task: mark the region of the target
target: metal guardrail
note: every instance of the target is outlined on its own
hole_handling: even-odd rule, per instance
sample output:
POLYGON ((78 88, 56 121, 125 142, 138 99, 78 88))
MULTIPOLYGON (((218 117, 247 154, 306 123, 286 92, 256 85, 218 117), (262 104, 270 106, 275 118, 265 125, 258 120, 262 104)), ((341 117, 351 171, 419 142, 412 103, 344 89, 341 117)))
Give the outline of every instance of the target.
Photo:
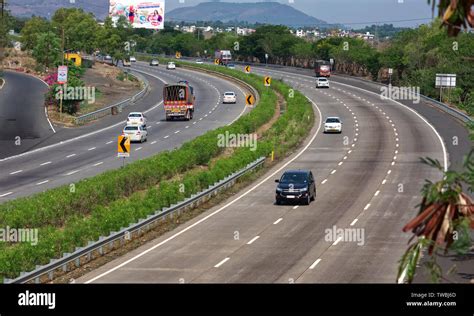
POLYGON ((161 220, 171 217, 176 213, 179 214, 188 208, 192 208, 207 200, 219 192, 232 186, 238 178, 262 165, 265 161, 265 157, 261 157, 244 168, 228 176, 210 187, 204 191, 192 196, 177 204, 161 210, 157 210, 154 214, 150 215, 145 219, 140 219, 137 223, 133 224, 126 228, 121 228, 120 232, 111 232, 108 237, 99 237, 98 241, 89 241, 88 246, 84 247, 77 247, 73 253, 64 253, 62 259, 52 259, 49 264, 42 266, 37 266, 35 270, 26 273, 22 272, 18 278, 14 279, 4 279, 4 283, 27 283, 32 281, 35 283, 41 283, 41 278, 45 279, 44 282, 51 281, 55 278, 55 272, 60 272, 61 275, 81 266, 95 258, 94 253, 98 253, 98 257, 103 255, 109 251, 119 247, 129 240, 140 235, 149 230, 161 220), (118 247, 114 244, 119 243, 118 247))
POLYGON ((92 112, 76 117, 75 120, 76 125, 80 125, 90 121, 95 120, 108 115, 112 113, 112 108, 116 107, 119 113, 126 107, 135 104, 135 102, 145 95, 149 88, 149 83, 147 79, 143 76, 135 72, 136 73, 129 73, 142 82, 144 86, 142 90, 136 94, 131 97, 117 103, 113 104, 92 112))

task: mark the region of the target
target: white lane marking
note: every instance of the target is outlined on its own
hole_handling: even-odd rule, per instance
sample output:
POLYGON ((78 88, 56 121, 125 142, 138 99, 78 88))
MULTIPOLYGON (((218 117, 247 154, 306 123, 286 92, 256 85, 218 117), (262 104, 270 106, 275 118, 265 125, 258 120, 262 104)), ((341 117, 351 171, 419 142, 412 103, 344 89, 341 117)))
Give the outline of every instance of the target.
POLYGON ((392 170, 388 170, 387 173, 387 174, 391 174, 392 170))
POLYGON ((325 184, 328 180, 329 179, 324 179, 321 183, 321 184, 325 184))
POLYGON ((253 242, 259 238, 261 237, 259 236, 257 236, 255 237, 248 242, 247 241, 247 245, 251 245, 253 242))
POLYGON ((198 122, 193 122, 193 126, 194 125, 198 122))
POLYGON ((369 202, 364 208, 364 210, 367 210, 371 205, 369 202))
POLYGON ((353 151, 351 150, 349 150, 348 153, 349 154, 353 151))
POLYGON ((337 173, 336 172, 335 168, 334 170, 332 170, 331 174, 337 173))
POLYGON ((53 133, 57 133, 56 132, 49 118, 47 111, 47 107, 44 108, 45 114, 45 115, 50 126, 53 131, 53 133))
POLYGON ((296 209, 300 206, 297 205, 292 208, 295 209, 296 209))
POLYGON ((157 141, 154 141, 150 143, 152 144, 152 145, 157 143, 157 141))
POLYGON ((283 218, 280 218, 273 223, 275 225, 279 223, 281 221, 282 221, 283 218))
POLYGON ((93 165, 94 166, 98 166, 102 164, 103 164, 103 162, 99 162, 93 165))
POLYGON ((138 151, 142 149, 142 147, 139 147, 134 150, 137 151, 138 151))
POLYGON ((230 259, 229 257, 228 257, 224 259, 213 267, 218 268, 230 259))
POLYGON ((165 139, 169 137, 169 135, 167 135, 163 137, 165 138, 165 139))
POLYGON ((347 158, 347 156, 343 156, 345 157, 342 159, 346 160, 347 158))
POLYGON ((318 263, 322 260, 321 259, 317 259, 309 268, 311 270, 315 268, 317 264, 320 264, 318 263))
POLYGON ((354 226, 358 220, 357 218, 355 219, 351 222, 350 226, 354 226))
POLYGON ((374 195, 374 196, 378 196, 380 192, 380 190, 377 190, 374 195))
POLYGON ((3 197, 7 196, 11 194, 13 194, 13 192, 8 192, 3 194, 2 195, 1 193, 0 198, 3 197))
POLYGON ((88 151, 91 151, 96 149, 96 147, 91 147, 93 148, 89 148, 88 151))
MULTIPOLYGON (((171 236, 157 244, 145 250, 131 258, 112 268, 104 272, 85 282, 85 284, 91 283, 98 279, 103 277, 130 263, 168 242, 176 238, 181 235, 210 218, 219 213, 223 210, 232 205, 241 199, 249 194, 264 183, 273 178, 282 170, 290 164, 301 156, 310 146, 314 141, 319 134, 321 127, 321 121, 320 119, 318 127, 316 131, 306 146, 302 148, 300 152, 264 179, 239 196, 215 211, 171 236)), ((322 117, 322 113, 317 105, 314 101, 307 97, 307 99, 311 102, 318 112, 320 118, 322 117)))
POLYGON ((47 165, 53 163, 50 161, 42 163, 39 165, 42 166, 47 165))
POLYGON ((335 245, 334 246, 338 244, 342 239, 342 236, 340 236, 335 240, 337 241, 333 241, 335 242, 331 245, 335 245))
POLYGON ((340 166, 344 163, 342 161, 337 164, 340 166))
POLYGON ((11 172, 10 175, 14 175, 15 174, 20 173, 24 170, 16 170, 18 171, 11 172))
POLYGON ((173 133, 176 134, 180 132, 180 130, 178 130, 173 133))
POLYGON ((80 171, 81 170, 75 170, 73 171, 72 171, 66 174, 66 176, 72 175, 80 171))
POLYGON ((382 184, 385 184, 387 181, 385 178, 382 182, 382 184))
POLYGON ((200 121, 204 119, 202 118, 199 119, 200 121))
POLYGON ((50 181, 48 180, 44 180, 46 181, 43 181, 35 184, 37 185, 41 185, 46 183, 50 181))
POLYGON ((110 144, 114 141, 110 141, 105 144, 110 144))
POLYGON ((154 123, 157 125, 161 123, 159 122, 154 123))
POLYGON ((68 158, 76 156, 76 154, 72 154, 67 156, 65 157, 68 158))
POLYGON ((190 127, 188 126, 184 127, 187 129, 190 127))

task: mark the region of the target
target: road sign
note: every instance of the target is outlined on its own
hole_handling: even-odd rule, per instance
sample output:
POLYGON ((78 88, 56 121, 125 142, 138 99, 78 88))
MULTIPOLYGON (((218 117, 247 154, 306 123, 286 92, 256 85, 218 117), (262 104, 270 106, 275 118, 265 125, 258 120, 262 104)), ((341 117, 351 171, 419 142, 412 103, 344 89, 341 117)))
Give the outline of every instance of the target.
POLYGON ((181 58, 181 54, 178 50, 175 55, 177 59, 180 59, 181 58))
POLYGON ((250 73, 251 69, 252 68, 248 65, 246 66, 245 67, 245 71, 247 74, 250 73))
POLYGON ((271 77, 267 76, 264 78, 264 82, 265 86, 269 87, 271 84, 271 77))
POLYGON ((456 87, 456 74, 436 74, 435 87, 438 88, 443 88, 447 87, 449 88, 456 87))
POLYGON ((255 101, 255 99, 253 95, 249 94, 247 95, 246 96, 246 104, 249 106, 253 105, 255 101))
POLYGON ((126 136, 120 135, 122 136, 118 136, 118 157, 129 157, 130 155, 130 138, 126 136))
POLYGON ((267 60, 269 56, 266 52, 265 57, 267 60))
POLYGON ((68 67, 66 66, 59 66, 58 68, 58 72, 57 76, 58 78, 57 80, 59 84, 63 84, 67 83, 68 71, 68 67))
POLYGON ((388 72, 390 75, 393 74, 393 68, 390 68, 389 67, 388 72))
POLYGON ((219 65, 219 59, 215 59, 214 62, 215 65, 219 65))

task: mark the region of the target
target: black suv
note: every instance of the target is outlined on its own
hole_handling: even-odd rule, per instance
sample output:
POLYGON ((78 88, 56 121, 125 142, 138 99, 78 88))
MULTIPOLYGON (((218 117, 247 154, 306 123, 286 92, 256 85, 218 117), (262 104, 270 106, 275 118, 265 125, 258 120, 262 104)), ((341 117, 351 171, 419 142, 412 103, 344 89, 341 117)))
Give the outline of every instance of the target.
POLYGON ((315 200, 316 194, 316 187, 313 175, 310 170, 290 170, 285 172, 282 176, 280 180, 275 180, 278 184, 276 191, 276 204, 279 205, 284 201, 293 201, 302 202, 306 205, 309 205, 311 201, 315 200))

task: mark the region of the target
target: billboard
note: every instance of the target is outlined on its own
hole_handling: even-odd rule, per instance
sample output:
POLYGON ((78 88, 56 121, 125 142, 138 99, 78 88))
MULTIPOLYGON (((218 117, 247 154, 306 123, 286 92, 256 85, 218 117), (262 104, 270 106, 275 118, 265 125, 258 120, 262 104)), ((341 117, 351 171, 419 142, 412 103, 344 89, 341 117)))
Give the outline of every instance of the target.
POLYGON ((131 24, 135 28, 160 29, 164 28, 165 1, 145 0, 110 0, 109 15, 115 24, 120 16, 124 16, 131 24))

